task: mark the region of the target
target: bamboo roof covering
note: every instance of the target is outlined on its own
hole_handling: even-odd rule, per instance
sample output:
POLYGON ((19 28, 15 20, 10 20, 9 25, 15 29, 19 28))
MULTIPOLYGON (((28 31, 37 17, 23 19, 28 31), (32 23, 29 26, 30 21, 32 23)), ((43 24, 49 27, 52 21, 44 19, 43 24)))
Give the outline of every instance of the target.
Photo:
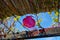
POLYGON ((36 13, 49 11, 56 10, 58 9, 58 6, 60 8, 58 5, 58 0, 0 0, 0 18, 3 19, 9 16, 12 16, 13 14, 23 16, 21 15, 32 13, 30 14, 34 13, 32 14, 36 13))

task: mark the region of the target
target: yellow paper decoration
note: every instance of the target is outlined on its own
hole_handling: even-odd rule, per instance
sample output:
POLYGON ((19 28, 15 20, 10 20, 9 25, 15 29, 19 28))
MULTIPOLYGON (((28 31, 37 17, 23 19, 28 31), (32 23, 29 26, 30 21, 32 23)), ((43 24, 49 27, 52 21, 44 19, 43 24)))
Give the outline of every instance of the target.
POLYGON ((18 19, 21 17, 19 16, 15 17, 18 19))
POLYGON ((16 16, 18 17, 14 18, 14 21, 17 21, 18 18, 19 20, 20 16, 16 16))
POLYGON ((55 15, 58 16, 58 12, 56 12, 55 15))
POLYGON ((17 18, 14 18, 14 21, 17 21, 17 18))
POLYGON ((58 18, 56 18, 55 17, 54 22, 58 22, 58 18))
POLYGON ((48 12, 48 14, 51 14, 51 12, 48 12))
POLYGON ((41 19, 37 21, 36 24, 36 25, 42 21, 42 19, 41 19))
POLYGON ((43 20, 41 19, 39 20, 37 21, 40 22, 43 20))

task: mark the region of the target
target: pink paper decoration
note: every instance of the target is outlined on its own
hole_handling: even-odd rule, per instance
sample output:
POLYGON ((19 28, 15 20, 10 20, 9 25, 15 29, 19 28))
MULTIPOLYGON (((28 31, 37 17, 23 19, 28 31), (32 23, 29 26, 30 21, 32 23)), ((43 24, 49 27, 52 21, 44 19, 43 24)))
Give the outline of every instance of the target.
POLYGON ((33 16, 25 16, 27 17, 23 19, 23 23, 24 27, 31 28, 35 26, 35 20, 31 17, 33 16))

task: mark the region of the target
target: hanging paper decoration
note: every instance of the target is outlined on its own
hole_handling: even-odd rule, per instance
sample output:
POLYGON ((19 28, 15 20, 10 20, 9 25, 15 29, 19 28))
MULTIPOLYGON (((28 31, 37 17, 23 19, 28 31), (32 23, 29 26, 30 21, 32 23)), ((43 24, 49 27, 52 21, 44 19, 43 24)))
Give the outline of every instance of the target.
POLYGON ((54 22, 58 22, 58 18, 54 18, 54 22))
POLYGON ((15 19, 14 17, 14 21, 17 21, 16 17, 15 19))
POLYGON ((58 12, 56 10, 55 15, 56 16, 58 16, 58 12))
POLYGON ((15 17, 18 19, 21 17, 19 16, 15 17))
POLYGON ((31 28, 35 26, 35 21, 31 16, 27 16, 27 17, 23 19, 23 25, 28 28, 31 28))
POLYGON ((37 26, 38 24, 38 23, 42 22, 42 19, 39 19, 36 23, 37 26))
POLYGON ((51 12, 48 12, 48 14, 51 14, 51 12))
POLYGON ((17 21, 18 18, 19 20, 20 16, 16 16, 18 17, 14 18, 14 21, 17 21))

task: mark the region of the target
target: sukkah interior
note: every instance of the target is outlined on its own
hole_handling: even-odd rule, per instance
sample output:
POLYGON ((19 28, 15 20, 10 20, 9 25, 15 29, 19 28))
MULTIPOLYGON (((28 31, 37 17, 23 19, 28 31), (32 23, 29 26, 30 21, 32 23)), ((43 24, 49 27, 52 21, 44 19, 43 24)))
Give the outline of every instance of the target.
MULTIPOLYGON (((59 30, 60 28, 59 27, 60 26, 60 23, 58 23, 59 21, 58 19, 57 20, 55 20, 58 23, 57 25, 58 28, 48 28, 48 29, 44 29, 43 27, 41 30, 33 30, 28 32, 28 31, 23 31, 23 32, 20 32, 20 33, 18 32, 17 33, 14 33, 14 32, 13 33, 11 28, 14 26, 14 21, 10 28, 7 27, 6 21, 9 20, 9 19, 11 16, 14 16, 16 19, 15 19, 15 22, 17 20, 18 22, 21 23, 18 21, 18 19, 21 16, 25 15, 25 14, 34 14, 37 15, 38 13, 40 13, 40 12, 49 12, 49 14, 51 14, 50 12, 55 11, 56 13, 55 14, 57 14, 57 16, 59 16, 59 14, 58 11, 60 7, 59 2, 58 2, 59 0, 49 0, 47 1, 47 0, 18 0, 18 1, 17 0, 0 0, 0 20, 2 21, 0 23, 2 23, 8 29, 8 32, 4 32, 4 30, 5 28, 4 28, 0 30, 0 36, 1 38, 24 38, 24 37, 34 37, 34 36, 38 36, 38 35, 54 34, 54 33, 57 34, 57 33, 60 33, 59 30), (57 30, 58 32, 53 32, 53 31, 57 30), (12 33, 10 33, 11 31, 12 33), (17 17, 17 16, 19 16, 17 17), (5 19, 7 19, 5 20, 5 19), (52 30, 54 30, 52 31, 52 30), (44 31, 46 31, 44 32, 44 31), (45 33, 45 32, 47 32, 45 33), (51 33, 52 32, 52 33, 51 33)), ((39 23, 38 24, 39 24, 39 23)), ((40 25, 39 25, 40 26, 40 25)))

